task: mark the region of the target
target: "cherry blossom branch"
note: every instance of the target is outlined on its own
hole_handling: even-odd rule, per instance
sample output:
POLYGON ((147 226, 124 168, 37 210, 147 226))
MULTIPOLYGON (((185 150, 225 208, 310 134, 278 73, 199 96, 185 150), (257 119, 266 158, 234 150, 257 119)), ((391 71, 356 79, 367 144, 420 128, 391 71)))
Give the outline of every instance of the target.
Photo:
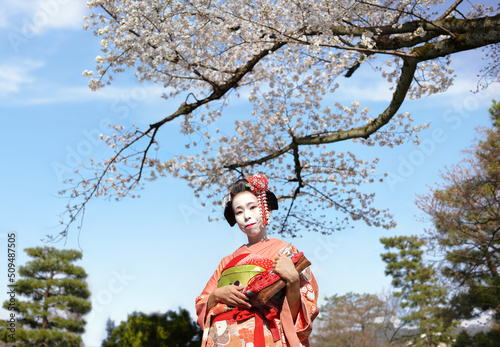
MULTIPOLYGON (((428 42, 424 45, 413 49, 415 56, 421 61, 434 59, 446 56, 453 53, 474 49, 496 43, 500 35, 500 14, 495 16, 479 18, 474 21, 469 21, 463 22, 461 29, 457 34, 455 38, 451 38, 435 42, 428 42)), ((455 21, 464 21, 457 19, 455 21)))
POLYGON ((227 165, 226 168, 231 170, 235 168, 262 164, 268 161, 276 158, 293 149, 294 144, 301 145, 313 145, 337 142, 354 138, 367 138, 389 122, 401 105, 411 84, 418 62, 445 56, 452 52, 468 50, 483 46, 489 43, 489 37, 500 37, 500 29, 495 29, 497 35, 492 35, 491 28, 500 23, 500 15, 490 18, 492 19, 483 18, 481 22, 476 24, 479 27, 484 26, 490 29, 482 35, 478 35, 477 31, 470 31, 475 34, 464 34, 460 35, 460 40, 454 39, 448 39, 443 41, 432 43, 428 43, 422 47, 415 48, 411 59, 404 59, 404 63, 401 71, 401 75, 390 103, 384 112, 377 117, 374 121, 367 125, 324 135, 311 135, 295 138, 294 142, 270 154, 259 159, 227 165), (486 22, 491 20, 491 24, 486 22))
POLYGON ((291 197, 291 201, 286 215, 283 219, 281 224, 281 228, 279 232, 281 234, 283 234, 285 231, 286 227, 288 223, 289 218, 290 218, 293 207, 296 200, 300 191, 300 186, 297 186, 295 190, 293 196, 291 197))
POLYGON ((281 229, 279 233, 284 233, 286 226, 293 208, 294 203, 297 198, 299 194, 301 189, 304 185, 301 175, 302 165, 301 167, 299 155, 298 145, 294 143, 293 150, 294 163, 295 179, 297 183, 297 187, 295 188, 287 214, 283 220, 281 229))
POLYGON ((283 42, 279 42, 274 44, 271 48, 263 50, 251 59, 243 66, 237 69, 236 73, 223 85, 212 91, 212 92, 209 96, 194 103, 185 103, 179 107, 177 111, 156 123, 152 124, 151 127, 158 128, 164 124, 173 120, 180 116, 189 114, 200 107, 210 102, 221 98, 230 90, 236 87, 243 77, 252 71, 253 67, 258 63, 266 56, 274 52, 286 44, 283 42))
MULTIPOLYGON (((100 175, 96 175, 96 183, 92 183, 92 188, 86 193, 82 202, 73 208, 71 206, 68 202, 68 209, 70 211, 70 220, 66 223, 64 228, 60 235, 64 238, 67 234, 70 226, 75 221, 77 217, 84 214, 87 203, 96 195, 102 186, 102 182, 104 181, 107 174, 114 165, 121 160, 122 153, 145 136, 147 136, 151 128, 149 130, 139 135, 132 141, 120 148, 117 152, 111 159, 107 160, 104 168, 100 175)), ((139 173, 135 175, 139 177, 132 184, 128 189, 130 190, 139 182, 144 164, 147 151, 151 145, 151 141, 144 154, 141 167, 139 173)), ((79 194, 74 189, 70 200, 79 196, 79 194)))
POLYGON ((396 11, 400 13, 407 14, 415 17, 426 23, 428 23, 443 31, 449 35, 453 37, 454 35, 452 32, 439 25, 437 21, 430 21, 424 18, 416 13, 412 11, 407 11, 400 9, 396 9, 386 6, 370 3, 360 0, 358 0, 360 3, 371 6, 377 7, 383 9, 389 10, 396 11))
MULTIPOLYGON (((142 176, 144 166, 147 159, 147 154, 150 148, 155 142, 155 137, 158 131, 159 127, 153 127, 153 134, 152 134, 149 142, 145 150, 144 151, 138 176, 135 181, 135 182, 139 182, 142 176)), ((146 134, 150 132, 152 128, 145 132, 147 133, 146 134)))
POLYGON ((458 6, 459 5, 464 1, 462 0, 456 0, 455 3, 450 6, 438 19, 438 20, 442 20, 444 19, 455 10, 458 6))
POLYGON ((323 193, 313 186, 309 184, 307 184, 307 187, 311 188, 314 191, 319 195, 321 196, 332 203, 336 208, 341 210, 347 213, 356 215, 357 217, 361 219, 363 217, 362 216, 352 213, 347 207, 343 206, 337 202, 327 195, 323 193))
MULTIPOLYGON (((90 6, 101 8, 107 18, 92 16, 86 22, 96 27, 95 34, 104 38, 101 42, 105 56, 96 59, 101 76, 121 73, 126 69, 136 69, 139 80, 157 82, 172 90, 165 98, 174 98, 185 93, 196 97, 182 100, 176 111, 151 124, 146 132, 127 133, 124 144, 115 141, 115 155, 98 166, 95 177, 76 186, 71 197, 83 197, 83 204, 68 207, 72 223, 90 199, 99 195, 109 195, 114 188, 118 197, 123 197, 139 185, 148 164, 154 180, 156 171, 162 175, 170 174, 185 179, 197 194, 202 190, 226 185, 225 179, 263 164, 270 170, 282 169, 284 180, 292 189, 281 196, 291 195, 292 201, 282 229, 286 228, 286 220, 295 213, 299 198, 305 195, 304 186, 315 180, 326 185, 332 179, 346 186, 369 181, 367 167, 354 170, 365 163, 351 155, 352 165, 333 157, 334 151, 328 151, 330 159, 326 160, 302 156, 302 148, 354 139, 364 144, 394 145, 404 142, 404 136, 413 136, 410 116, 396 114, 408 94, 413 97, 445 90, 451 82, 445 61, 437 69, 429 72, 432 83, 411 84, 419 65, 423 72, 432 60, 459 52, 500 42, 500 16, 496 15, 490 17, 459 19, 447 17, 461 2, 457 1, 436 20, 430 20, 420 11, 426 11, 426 3, 408 0, 409 7, 399 10, 358 1, 348 8, 334 8, 324 3, 316 14, 312 3, 286 4, 282 12, 245 2, 234 4, 230 2, 208 3, 195 0, 177 2, 133 2, 133 9, 128 2, 112 0, 89 1, 90 6), (221 112, 211 110, 208 115, 196 112, 216 100, 229 101, 230 92, 244 85, 253 86, 249 100, 254 106, 258 125, 246 120, 239 123, 232 141, 221 135, 218 152, 211 144, 218 138, 203 134, 205 149, 193 156, 180 154, 164 162, 147 157, 162 126, 185 115, 185 129, 192 130, 196 125, 192 117, 199 116, 201 122, 214 122, 221 112), (348 77, 362 64, 383 55, 397 59, 387 59, 388 72, 382 63, 376 67, 395 88, 387 108, 372 120, 363 109, 357 117, 359 104, 353 108, 338 106, 339 113, 319 109, 325 105, 322 98, 336 89, 331 87, 335 78, 345 72, 348 77), (126 165, 130 157, 135 157, 134 172, 113 175, 118 165, 126 165), (323 178, 327 169, 310 169, 315 162, 346 173, 323 178), (151 137, 142 152, 131 147, 146 137, 151 137), (399 126, 392 122, 396 118, 404 119, 404 135, 398 135, 399 126), (299 124, 304 110, 308 118, 306 128, 299 124), (282 159, 292 157, 293 163, 285 166, 282 159), (263 134, 275 134, 270 142, 263 134), (292 178, 283 173, 287 170, 293 170, 292 178), (237 144, 240 139, 247 141, 238 148, 237 144), (110 64, 106 70, 103 63, 110 64)), ((339 193, 353 195, 340 201, 353 217, 362 216, 371 197, 357 193, 356 188, 345 192, 342 188, 339 193), (355 208, 352 199, 358 199, 363 207, 355 208)), ((102 81, 90 80, 92 89, 104 87, 102 81)), ((375 212, 369 209, 375 225, 379 220, 375 212)))
POLYGON ((65 228, 61 233, 65 237, 70 226, 84 210, 87 203, 91 200, 102 185, 103 181, 113 165, 118 162, 123 152, 139 141, 153 130, 153 134, 146 149, 144 150, 140 168, 136 178, 128 190, 133 189, 133 186, 137 184, 142 176, 142 172, 147 158, 147 153, 154 141, 155 136, 160 127, 166 123, 171 121, 182 115, 187 115, 201 106, 211 101, 219 99, 223 96, 230 90, 235 87, 240 80, 262 59, 267 55, 272 53, 280 48, 285 43, 277 43, 272 47, 262 51, 256 55, 243 66, 237 72, 224 86, 216 89, 207 97, 192 103, 185 103, 179 107, 177 111, 157 123, 151 124, 148 130, 135 138, 127 144, 119 149, 119 150, 112 158, 108 160, 103 170, 97 179, 89 193, 85 196, 84 201, 77 206, 79 207, 71 212, 70 219, 65 228))
POLYGON ((337 142, 355 138, 367 138, 388 123, 397 112, 405 98, 407 92, 411 84, 418 61, 415 59, 406 59, 401 71, 401 75, 395 90, 391 101, 389 105, 377 118, 367 125, 346 130, 340 130, 333 133, 329 133, 325 135, 311 135, 295 137, 290 144, 261 158, 243 162, 236 163, 224 166, 226 169, 233 170, 238 168, 262 164, 278 157, 292 150, 297 146, 325 144, 337 142))

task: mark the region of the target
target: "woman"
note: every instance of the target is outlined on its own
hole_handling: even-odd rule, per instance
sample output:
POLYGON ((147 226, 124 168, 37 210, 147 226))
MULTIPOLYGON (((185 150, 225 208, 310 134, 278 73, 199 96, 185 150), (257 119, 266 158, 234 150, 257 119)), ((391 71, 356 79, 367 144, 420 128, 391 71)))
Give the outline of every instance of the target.
POLYGON ((248 243, 240 247, 233 253, 222 260, 200 296, 196 300, 198 323, 204 331, 202 346, 244 346, 248 347, 281 346, 309 346, 308 337, 312 330, 312 322, 318 313, 317 303, 318 291, 317 284, 309 268, 299 274, 289 256, 298 253, 295 247, 283 241, 268 237, 266 227, 271 210, 278 209, 277 199, 273 193, 267 190, 268 182, 264 175, 260 174, 236 181, 223 203, 225 205, 224 216, 231 226, 237 225, 247 235, 248 243), (277 274, 286 282, 286 286, 264 305, 252 306, 245 290, 249 278, 256 273, 267 269, 277 274), (239 272, 242 268, 246 273, 239 272))

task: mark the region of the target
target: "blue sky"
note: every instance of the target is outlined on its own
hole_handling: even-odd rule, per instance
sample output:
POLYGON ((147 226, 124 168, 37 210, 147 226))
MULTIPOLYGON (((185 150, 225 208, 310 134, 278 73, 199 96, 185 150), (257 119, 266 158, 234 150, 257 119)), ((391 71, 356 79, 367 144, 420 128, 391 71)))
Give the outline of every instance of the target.
MULTIPOLYGON (((16 232, 18 249, 45 245, 41 240, 47 234, 57 234, 59 217, 67 201, 56 194, 65 187, 63 180, 72 177, 70 172, 90 157, 102 159, 107 152, 105 144, 96 140, 99 133, 110 134, 107 124, 135 124, 143 126, 168 114, 173 106, 160 98, 161 90, 158 86, 140 84, 127 74, 119 77, 115 84, 95 93, 90 91, 81 71, 94 69, 94 57, 99 54, 99 40, 83 29, 82 16, 87 12, 82 2, 63 0, 1 2, 0 17, 0 118, 2 163, 0 173, 0 260, 6 270, 6 241, 8 233, 16 232)), ((79 263, 87 271, 94 309, 88 317, 87 331, 83 337, 86 346, 98 346, 105 335, 105 322, 109 318, 119 322, 135 310, 149 313, 186 308, 194 315, 194 299, 201 291, 221 258, 245 242, 245 237, 236 229, 231 229, 224 221, 208 223, 211 208, 201 206, 185 183, 171 177, 147 184, 139 199, 127 199, 119 203, 102 200, 95 200, 88 206, 82 232, 73 231, 65 243, 56 243, 55 247, 83 249, 83 259, 79 263)), ((291 241, 308 256, 319 284, 321 297, 353 291, 376 293, 390 290, 390 279, 384 276, 384 265, 380 259, 382 249, 379 237, 406 234, 420 234, 428 224, 416 220, 420 213, 414 204, 416 194, 425 193, 439 178, 439 171, 462 158, 461 150, 469 146, 476 135, 474 127, 490 124, 487 112, 493 98, 499 99, 499 84, 473 95, 481 63, 482 51, 455 55, 454 66, 457 80, 447 93, 404 103, 401 112, 411 112, 417 124, 432 122, 430 128, 421 134, 423 146, 408 144, 392 149, 371 148, 362 152, 367 158, 380 157, 378 172, 390 172, 392 179, 372 187, 377 193, 376 206, 390 209, 399 225, 389 232, 357 223, 347 230, 326 236, 309 233, 291 241)), ((342 102, 359 101, 375 111, 381 109, 388 97, 386 85, 377 81, 368 69, 360 69, 365 78, 345 81, 335 98, 342 102)), ((250 112, 242 102, 228 112, 250 112)), ((20 251, 17 255, 18 266, 28 260, 20 251)), ((6 288, 6 274, 0 277, 0 286, 6 288)), ((5 318, 8 311, 0 310, 0 318, 5 318)))

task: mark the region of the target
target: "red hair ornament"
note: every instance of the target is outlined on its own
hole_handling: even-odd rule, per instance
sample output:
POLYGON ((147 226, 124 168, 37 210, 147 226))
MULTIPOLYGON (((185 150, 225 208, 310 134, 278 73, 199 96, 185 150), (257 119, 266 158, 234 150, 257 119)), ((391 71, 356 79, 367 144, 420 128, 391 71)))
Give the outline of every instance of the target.
POLYGON ((268 187, 268 180, 263 174, 257 174, 244 179, 249 182, 249 187, 252 193, 257 197, 259 206, 261 212, 263 224, 268 226, 268 217, 269 213, 267 201, 267 196, 266 192, 268 187))

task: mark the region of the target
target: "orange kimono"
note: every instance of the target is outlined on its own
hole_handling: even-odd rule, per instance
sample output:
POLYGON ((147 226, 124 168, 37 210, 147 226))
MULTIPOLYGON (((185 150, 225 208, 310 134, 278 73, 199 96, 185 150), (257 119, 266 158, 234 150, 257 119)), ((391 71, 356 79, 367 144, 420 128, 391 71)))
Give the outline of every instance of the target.
POLYGON ((216 289, 222 271, 233 258, 243 254, 254 254, 271 259, 288 248, 293 253, 298 253, 297 249, 286 242, 274 238, 265 240, 249 246, 243 245, 232 254, 222 259, 200 296, 196 297, 196 309, 198 318, 197 322, 204 331, 202 346, 254 347, 254 333, 256 326, 264 332, 265 346, 288 346, 292 347, 309 346, 308 338, 312 330, 312 322, 318 314, 317 300, 318 296, 318 286, 309 268, 303 271, 300 275, 301 306, 297 318, 293 321, 286 297, 280 292, 263 307, 251 308, 259 314, 247 314, 240 319, 234 319, 229 312, 235 309, 220 302, 207 312, 207 300, 212 291, 216 289))

